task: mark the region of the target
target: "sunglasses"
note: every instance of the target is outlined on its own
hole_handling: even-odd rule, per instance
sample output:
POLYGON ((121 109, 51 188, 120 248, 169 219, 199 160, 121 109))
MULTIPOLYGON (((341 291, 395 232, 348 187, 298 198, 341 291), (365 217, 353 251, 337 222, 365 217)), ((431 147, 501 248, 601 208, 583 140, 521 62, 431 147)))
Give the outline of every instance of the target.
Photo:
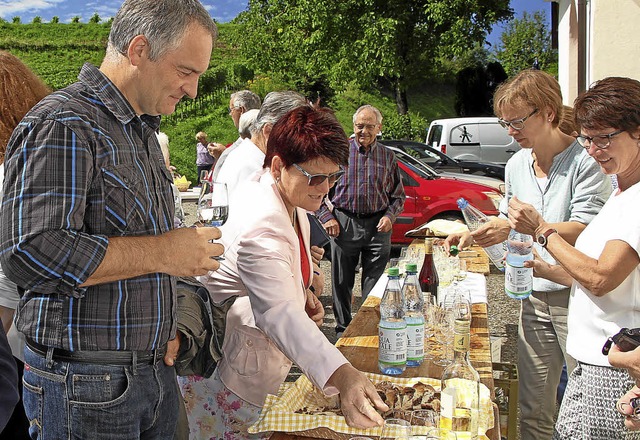
POLYGON ((328 174, 311 174, 306 171, 297 164, 293 164, 294 167, 301 172, 304 176, 308 178, 308 186, 316 186, 321 184, 328 180, 330 186, 332 186, 344 175, 345 171, 342 169, 334 173, 328 174))

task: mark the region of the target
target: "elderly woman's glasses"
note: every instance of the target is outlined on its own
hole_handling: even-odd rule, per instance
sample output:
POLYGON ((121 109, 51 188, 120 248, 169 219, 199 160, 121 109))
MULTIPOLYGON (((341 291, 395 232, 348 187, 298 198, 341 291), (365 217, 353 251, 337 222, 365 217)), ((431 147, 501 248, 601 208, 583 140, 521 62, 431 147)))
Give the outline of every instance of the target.
POLYGON ((608 134, 598 135, 591 137, 583 135, 576 136, 576 139, 579 144, 586 149, 590 149, 591 145, 595 145, 599 149, 605 149, 609 147, 613 137, 625 131, 623 130, 618 130, 608 134))
POLYGON ((538 112, 538 109, 536 108, 527 116, 523 118, 517 119, 510 121, 505 120, 500 118, 498 121, 501 126, 506 129, 510 127, 515 130, 520 130, 524 129, 524 125, 525 121, 538 112))
POLYGON ((308 186, 316 186, 322 184, 326 180, 328 180, 330 186, 332 186, 343 176, 345 171, 342 169, 334 173, 328 174, 311 174, 307 172, 297 164, 293 164, 294 167, 299 170, 302 174, 308 178, 308 186))

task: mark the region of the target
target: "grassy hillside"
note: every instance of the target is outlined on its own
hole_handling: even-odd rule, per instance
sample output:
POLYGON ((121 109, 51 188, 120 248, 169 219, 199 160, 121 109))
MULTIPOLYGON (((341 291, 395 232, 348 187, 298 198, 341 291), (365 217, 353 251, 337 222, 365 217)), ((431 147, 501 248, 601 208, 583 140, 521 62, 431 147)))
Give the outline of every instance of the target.
MULTIPOLYGON (((254 72, 229 43, 228 35, 234 24, 219 24, 220 35, 213 52, 209 71, 203 76, 198 97, 193 101, 188 100, 181 102, 175 115, 164 119, 161 128, 169 137, 173 164, 192 181, 196 181, 195 150, 195 134, 199 131, 207 132, 210 140, 227 144, 237 139, 237 132, 228 114, 228 101, 231 91, 248 88, 263 96, 270 91, 291 88, 268 73, 254 72)), ((110 24, 70 23, 14 24, 5 22, 0 24, 0 49, 6 50, 19 57, 54 89, 62 88, 74 82, 83 63, 88 62, 98 66, 104 55, 110 24)), ((428 122, 436 118, 454 116, 453 106, 454 92, 453 84, 426 82, 409 91, 410 116, 414 135, 417 139, 424 139, 428 122)), ((383 130, 390 134, 403 123, 396 112, 394 100, 390 93, 373 88, 367 92, 354 87, 339 93, 328 102, 348 134, 352 131, 352 115, 356 108, 363 104, 368 103, 380 108, 385 119, 383 130)))

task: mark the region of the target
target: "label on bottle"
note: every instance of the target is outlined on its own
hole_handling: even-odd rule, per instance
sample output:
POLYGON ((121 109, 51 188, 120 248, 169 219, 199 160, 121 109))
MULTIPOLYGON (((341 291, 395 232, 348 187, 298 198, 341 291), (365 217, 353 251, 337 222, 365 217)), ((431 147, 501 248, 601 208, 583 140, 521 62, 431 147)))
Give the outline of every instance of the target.
POLYGON ((453 348, 454 352, 455 351, 469 352, 470 342, 470 334, 466 333, 462 334, 454 333, 453 348))
POLYGON ((408 361, 422 361, 424 356, 424 322, 416 323, 411 323, 407 322, 407 352, 406 356, 408 361))
POLYGON ((442 428, 451 430, 454 412, 457 402, 457 393, 455 387, 448 387, 441 392, 441 404, 440 423, 440 427, 442 428))
POLYGON ((385 327, 382 320, 379 325, 379 361, 387 364, 398 365, 402 365, 406 363, 407 351, 407 337, 406 328, 401 328, 385 327))
POLYGON ((508 263, 505 266, 505 292, 514 296, 527 296, 532 292, 533 286, 533 275, 532 277, 533 268, 514 266, 508 263))

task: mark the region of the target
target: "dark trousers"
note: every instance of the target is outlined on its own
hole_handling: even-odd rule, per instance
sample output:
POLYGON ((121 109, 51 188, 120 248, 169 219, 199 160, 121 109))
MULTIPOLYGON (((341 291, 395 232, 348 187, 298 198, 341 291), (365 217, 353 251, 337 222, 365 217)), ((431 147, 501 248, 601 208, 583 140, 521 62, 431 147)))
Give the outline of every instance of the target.
POLYGON ((361 260, 362 270, 361 285, 363 301, 365 299, 383 273, 389 258, 391 246, 391 231, 384 233, 378 232, 376 228, 382 214, 367 218, 358 218, 337 209, 333 213, 340 226, 340 233, 331 243, 333 309, 336 321, 336 332, 343 332, 351 320, 351 312, 352 290, 354 285, 356 269, 359 260, 361 260))
MULTIPOLYGON (((29 422, 25 414, 22 398, 22 386, 19 386, 20 400, 16 406, 6 426, 0 433, 0 440, 30 440, 29 431, 29 422)), ((19 382, 21 385, 24 366, 24 363, 17 358, 14 357, 18 368, 19 382)))

